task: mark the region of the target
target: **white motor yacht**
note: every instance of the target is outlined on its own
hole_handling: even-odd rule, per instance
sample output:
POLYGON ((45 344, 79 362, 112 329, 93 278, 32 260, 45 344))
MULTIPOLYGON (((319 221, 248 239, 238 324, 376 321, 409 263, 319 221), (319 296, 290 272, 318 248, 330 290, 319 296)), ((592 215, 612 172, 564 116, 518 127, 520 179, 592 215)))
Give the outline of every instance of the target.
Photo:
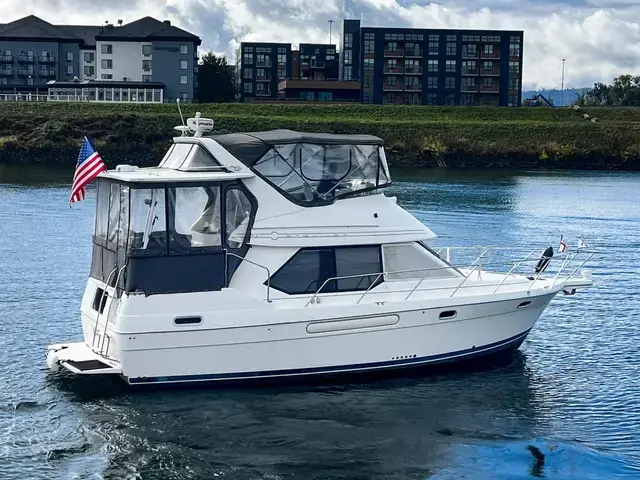
POLYGON ((46 362, 53 371, 64 370, 80 375, 117 375, 130 385, 217 381, 241 381, 345 374, 411 368, 500 354, 517 350, 551 300, 560 293, 570 294, 592 285, 591 273, 580 269, 595 252, 585 249, 552 257, 537 250, 498 271, 481 267, 490 250, 485 248, 475 261, 457 265, 450 257, 455 250, 433 248, 434 233, 381 191, 391 182, 382 139, 373 136, 302 133, 288 130, 210 135, 214 122, 198 115, 187 122, 157 167, 141 168, 123 164, 96 177, 97 200, 91 269, 80 308, 84 341, 49 345, 46 362))

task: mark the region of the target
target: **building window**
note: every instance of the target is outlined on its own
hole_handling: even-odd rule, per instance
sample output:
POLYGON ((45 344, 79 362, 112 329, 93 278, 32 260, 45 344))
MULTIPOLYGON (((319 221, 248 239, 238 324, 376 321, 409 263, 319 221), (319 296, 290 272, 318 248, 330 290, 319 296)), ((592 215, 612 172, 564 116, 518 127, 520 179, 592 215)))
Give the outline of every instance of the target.
POLYGON ((67 65, 66 68, 66 74, 68 75, 72 75, 74 72, 73 65, 67 65))
POLYGON ((397 42, 388 42, 386 46, 386 50, 389 52, 395 52, 398 50, 398 46, 397 42))
POLYGON ((462 35, 462 41, 465 42, 480 42, 480 36, 478 35, 462 35))
POLYGON ((182 85, 187 85, 188 83, 188 76, 183 74, 184 75, 180 75, 179 79, 179 83, 182 85))
POLYGON ((426 104, 429 105, 436 105, 437 103, 437 94, 433 93, 428 93, 426 96, 426 104))
POLYGON ((74 57, 74 56, 73 52, 66 52, 66 60, 69 61, 73 61, 74 57))
POLYGON ((500 37, 498 36, 493 36, 489 35, 491 36, 483 36, 481 37, 481 41, 487 43, 500 43, 500 37))
POLYGON ((449 56, 455 56, 456 54, 457 49, 456 48, 456 43, 447 43, 446 46, 446 55, 449 56))
POLYGON ((285 54, 287 53, 287 49, 284 47, 278 47, 277 52, 279 54, 285 54))
POLYGON ((431 55, 438 55, 439 51, 439 43, 435 42, 429 42, 428 47, 428 54, 431 55))
POLYGON ((372 94, 368 92, 364 92, 363 97, 363 103, 368 104, 373 103, 373 101, 372 94))
POLYGON ((152 46, 150 45, 142 45, 142 55, 145 56, 151 56, 152 48, 152 46))
POLYGON ((520 87, 520 79, 518 78, 509 78, 508 89, 511 90, 518 90, 520 87))
POLYGON ((315 293, 322 287, 322 293, 368 290, 380 281, 378 273, 382 272, 381 252, 379 246, 359 246, 353 247, 305 248, 300 250, 270 278, 270 286, 290 295, 315 293), (328 281, 331 277, 354 277, 328 281))
POLYGON ((373 40, 365 40, 364 45, 364 53, 367 54, 372 54, 374 53, 374 49, 375 41, 373 40))
POLYGON ((151 71, 151 60, 142 60, 142 70, 145 71, 151 71))
POLYGON ((509 73, 512 74, 519 74, 520 70, 520 66, 519 62, 515 61, 511 61, 510 63, 509 61, 509 73))
POLYGON ((365 75, 363 78, 363 88, 371 88, 373 83, 373 77, 370 75, 365 75))
POLYGON ((520 44, 515 44, 513 43, 509 45, 509 55, 512 57, 520 57, 520 44))
POLYGON ((113 45, 109 44, 102 44, 101 47, 101 53, 104 54, 109 54, 109 55, 113 53, 113 45))
POLYGON ((343 80, 348 81, 352 80, 352 67, 350 66, 346 66, 344 69, 344 76, 343 80))
POLYGON ((252 84, 250 83, 244 83, 244 93, 252 93, 252 84))
POLYGON ((483 66, 482 68, 484 72, 493 72, 494 64, 492 61, 485 61, 483 62, 483 66))
POLYGON ((448 89, 455 89, 456 85, 456 81, 455 77, 446 77, 445 80, 445 88, 448 89))
POLYGON ((94 76, 95 72, 95 67, 91 66, 84 66, 84 76, 89 77, 90 77, 94 76))
POLYGON ((518 96, 516 95, 508 95, 508 106, 511 107, 517 107, 518 105, 518 96))
POLYGON ((438 61, 436 60, 428 60, 428 71, 431 72, 437 72, 438 70, 438 61))
POLYGON ((477 56, 477 45, 473 44, 468 44, 470 45, 463 45, 462 53, 463 57, 465 56, 472 57, 472 58, 477 56))
POLYGON ((387 62, 387 67, 389 70, 396 69, 397 67, 397 59, 388 59, 387 62))
POLYGON ((456 71, 456 61, 454 60, 446 60, 446 66, 445 71, 449 73, 455 73, 456 71))
POLYGON ((491 77, 483 77, 483 87, 492 87, 493 85, 493 78, 491 77))
POLYGON ((287 58, 286 54, 279 53, 277 56, 277 62, 280 64, 286 64, 287 62, 287 58))
POLYGON ((398 83, 397 82, 398 77, 394 76, 389 76, 387 77, 386 78, 386 85, 393 87, 394 86, 398 83))
POLYGON ((428 40, 431 42, 439 42, 439 35, 437 34, 431 34, 428 36, 428 40))
POLYGON ((188 99, 188 93, 186 92, 180 92, 179 95, 180 100, 186 102, 188 99))
POLYGON ((244 79, 252 79, 253 77, 253 70, 250 68, 245 68, 243 69, 244 75, 244 79))
POLYGON ((101 79, 104 80, 109 80, 113 79, 113 75, 111 74, 101 74, 101 79))
POLYGON ((457 35, 447 35, 446 37, 446 41, 449 42, 457 42, 457 35))
POLYGON ((517 44, 515 43, 520 44, 521 42, 521 38, 518 36, 511 36, 510 39, 510 43, 517 44))
POLYGON ((427 88, 433 89, 437 89, 438 87, 438 77, 427 77, 427 88))
POLYGON ((180 60, 180 69, 183 70, 187 70, 188 68, 188 61, 186 60, 180 60))
POLYGON ((344 34, 344 48, 353 48, 353 37, 351 33, 348 33, 344 34))
POLYGON ((444 98, 444 105, 452 106, 455 105, 455 94, 453 93, 447 93, 444 98))
POLYGON ((101 62, 101 68, 104 69, 112 69, 113 67, 113 60, 111 59, 102 59, 101 62))
POLYGON ((364 68, 365 70, 374 68, 374 59, 372 58, 364 59, 364 68))
POLYGON ((188 53, 188 45, 184 44, 180 45, 180 53, 183 55, 187 55, 188 53))
POLYGON ((346 65, 350 65, 352 62, 352 50, 345 50, 344 55, 344 62, 346 65))
POLYGON ((492 55, 494 52, 494 45, 490 44, 488 45, 484 45, 484 54, 487 55, 492 55))
POLYGON ((421 72, 420 66, 418 60, 405 59, 405 73, 416 74, 422 73, 421 72))
POLYGON ((87 63, 93 63, 95 59, 95 53, 93 52, 84 52, 84 62, 87 63))
POLYGON ((150 75, 142 75, 142 82, 151 82, 152 80, 152 76, 150 75))
POLYGON ((253 64, 253 54, 251 53, 245 53, 243 56, 243 63, 248 64, 253 64))

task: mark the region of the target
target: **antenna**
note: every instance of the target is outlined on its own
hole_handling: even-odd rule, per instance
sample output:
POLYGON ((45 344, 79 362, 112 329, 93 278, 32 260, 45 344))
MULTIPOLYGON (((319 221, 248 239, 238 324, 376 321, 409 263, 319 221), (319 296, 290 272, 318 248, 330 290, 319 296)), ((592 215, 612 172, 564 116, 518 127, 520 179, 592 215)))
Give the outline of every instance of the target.
MULTIPOLYGON (((177 97, 176 101, 179 112, 181 118, 182 124, 182 126, 186 128, 186 126, 182 112, 180 106, 180 99, 178 98, 177 97)), ((184 129, 183 132, 183 136, 186 135, 186 131, 184 129)))

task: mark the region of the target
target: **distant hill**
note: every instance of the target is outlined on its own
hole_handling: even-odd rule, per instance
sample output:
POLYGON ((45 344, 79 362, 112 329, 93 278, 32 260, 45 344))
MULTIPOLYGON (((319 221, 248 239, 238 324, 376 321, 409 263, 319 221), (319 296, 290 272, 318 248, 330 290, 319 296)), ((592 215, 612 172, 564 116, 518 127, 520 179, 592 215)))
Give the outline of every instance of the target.
POLYGON ((555 106, 565 106, 571 104, 576 99, 579 94, 588 89, 589 88, 578 88, 564 89, 564 95, 560 89, 544 90, 540 90, 536 91, 532 90, 528 91, 523 91, 522 96, 522 100, 533 97, 539 94, 543 95, 552 102, 555 106))

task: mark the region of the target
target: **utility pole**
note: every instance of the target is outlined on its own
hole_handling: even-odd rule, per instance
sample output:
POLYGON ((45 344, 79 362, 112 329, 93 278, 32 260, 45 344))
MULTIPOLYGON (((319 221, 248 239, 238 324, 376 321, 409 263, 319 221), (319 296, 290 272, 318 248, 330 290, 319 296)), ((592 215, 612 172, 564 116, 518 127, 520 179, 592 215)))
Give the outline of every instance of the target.
POLYGON ((563 58, 562 61, 562 75, 561 94, 561 106, 564 106, 564 82, 565 62, 566 58, 563 58))
POLYGON ((329 44, 331 44, 332 38, 332 22, 333 24, 334 20, 328 20, 329 26, 329 44))

